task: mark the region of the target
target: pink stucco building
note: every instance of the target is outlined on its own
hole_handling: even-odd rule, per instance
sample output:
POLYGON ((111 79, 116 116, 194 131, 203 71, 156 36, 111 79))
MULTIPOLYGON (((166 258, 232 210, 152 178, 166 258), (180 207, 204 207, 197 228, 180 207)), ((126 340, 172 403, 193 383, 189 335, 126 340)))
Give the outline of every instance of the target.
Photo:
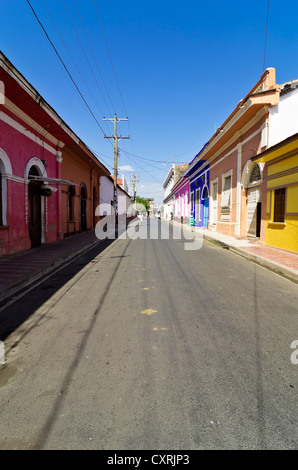
POLYGON ((240 237, 259 237, 264 241, 265 233, 266 207, 266 197, 265 172, 264 165, 253 161, 252 158, 268 148, 269 124, 269 109, 277 105, 280 97, 280 87, 275 80, 275 69, 269 68, 262 75, 260 79, 243 99, 238 104, 235 109, 210 139, 200 154, 191 164, 189 169, 200 161, 204 161, 199 171, 204 171, 209 165, 209 229, 229 235, 240 237))
POLYGON ((0 79, 4 89, 4 97, 0 105, 0 162, 1 202, 0 211, 1 215, 0 234, 0 255, 6 254, 30 248, 42 243, 47 243, 57 240, 61 232, 60 215, 61 190, 57 182, 61 177, 61 132, 57 135, 59 127, 54 115, 34 89, 1 53, 0 56, 0 79))
POLYGON ((99 218, 96 214, 99 202, 100 186, 100 176, 109 177, 110 173, 41 96, 4 55, 0 52, 0 256, 46 244, 85 230, 94 229, 99 218))
POLYGON ((190 215, 190 209, 189 205, 190 201, 189 192, 189 182, 188 178, 182 177, 176 184, 173 189, 173 193, 175 198, 173 215, 175 220, 183 223, 187 223, 190 215))

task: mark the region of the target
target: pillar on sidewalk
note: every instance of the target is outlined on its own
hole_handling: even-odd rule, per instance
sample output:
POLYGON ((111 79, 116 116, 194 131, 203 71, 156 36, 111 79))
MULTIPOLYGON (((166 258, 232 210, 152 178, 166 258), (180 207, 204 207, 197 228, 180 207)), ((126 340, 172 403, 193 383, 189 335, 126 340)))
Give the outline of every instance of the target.
MULTIPOLYGON (((62 189, 60 184, 58 184, 57 201, 57 239, 59 240, 63 239, 62 222, 62 189)), ((61 150, 57 150, 56 153, 57 176, 58 179, 61 179, 61 175, 62 173, 61 168, 63 159, 61 150)))

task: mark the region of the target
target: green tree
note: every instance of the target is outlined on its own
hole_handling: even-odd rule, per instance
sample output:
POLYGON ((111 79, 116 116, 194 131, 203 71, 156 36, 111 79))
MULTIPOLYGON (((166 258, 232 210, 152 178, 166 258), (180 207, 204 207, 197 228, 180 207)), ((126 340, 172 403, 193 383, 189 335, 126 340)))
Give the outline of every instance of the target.
POLYGON ((149 211, 150 207, 148 200, 139 196, 136 196, 136 203, 138 204, 142 204, 146 209, 146 211, 149 211))

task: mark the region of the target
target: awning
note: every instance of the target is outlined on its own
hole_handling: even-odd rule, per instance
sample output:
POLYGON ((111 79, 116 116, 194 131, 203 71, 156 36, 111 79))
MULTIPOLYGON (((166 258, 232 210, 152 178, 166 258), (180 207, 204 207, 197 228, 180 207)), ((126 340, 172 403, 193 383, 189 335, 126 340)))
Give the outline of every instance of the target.
POLYGON ((28 175, 30 180, 39 181, 46 183, 58 184, 72 186, 77 186, 79 185, 73 182, 74 181, 63 179, 53 178, 41 176, 28 175))

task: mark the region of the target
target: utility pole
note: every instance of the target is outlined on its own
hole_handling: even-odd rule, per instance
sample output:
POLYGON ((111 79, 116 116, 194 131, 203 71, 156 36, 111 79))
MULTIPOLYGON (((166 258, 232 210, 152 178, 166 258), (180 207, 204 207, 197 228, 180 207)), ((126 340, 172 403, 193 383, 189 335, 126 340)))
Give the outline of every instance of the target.
POLYGON ((115 212, 115 222, 116 230, 117 232, 118 222, 117 198, 117 187, 118 165, 118 140, 121 139, 129 139, 130 137, 117 136, 117 122, 120 121, 128 121, 128 118, 117 118, 117 116, 115 112, 114 118, 103 118, 103 120, 108 121, 114 121, 114 135, 112 136, 103 136, 106 138, 110 138, 114 139, 114 191, 113 204, 115 212))
POLYGON ((135 178, 139 177, 139 175, 133 175, 135 174, 131 175, 131 180, 133 187, 133 199, 135 203, 136 200, 136 184, 140 181, 135 178))

